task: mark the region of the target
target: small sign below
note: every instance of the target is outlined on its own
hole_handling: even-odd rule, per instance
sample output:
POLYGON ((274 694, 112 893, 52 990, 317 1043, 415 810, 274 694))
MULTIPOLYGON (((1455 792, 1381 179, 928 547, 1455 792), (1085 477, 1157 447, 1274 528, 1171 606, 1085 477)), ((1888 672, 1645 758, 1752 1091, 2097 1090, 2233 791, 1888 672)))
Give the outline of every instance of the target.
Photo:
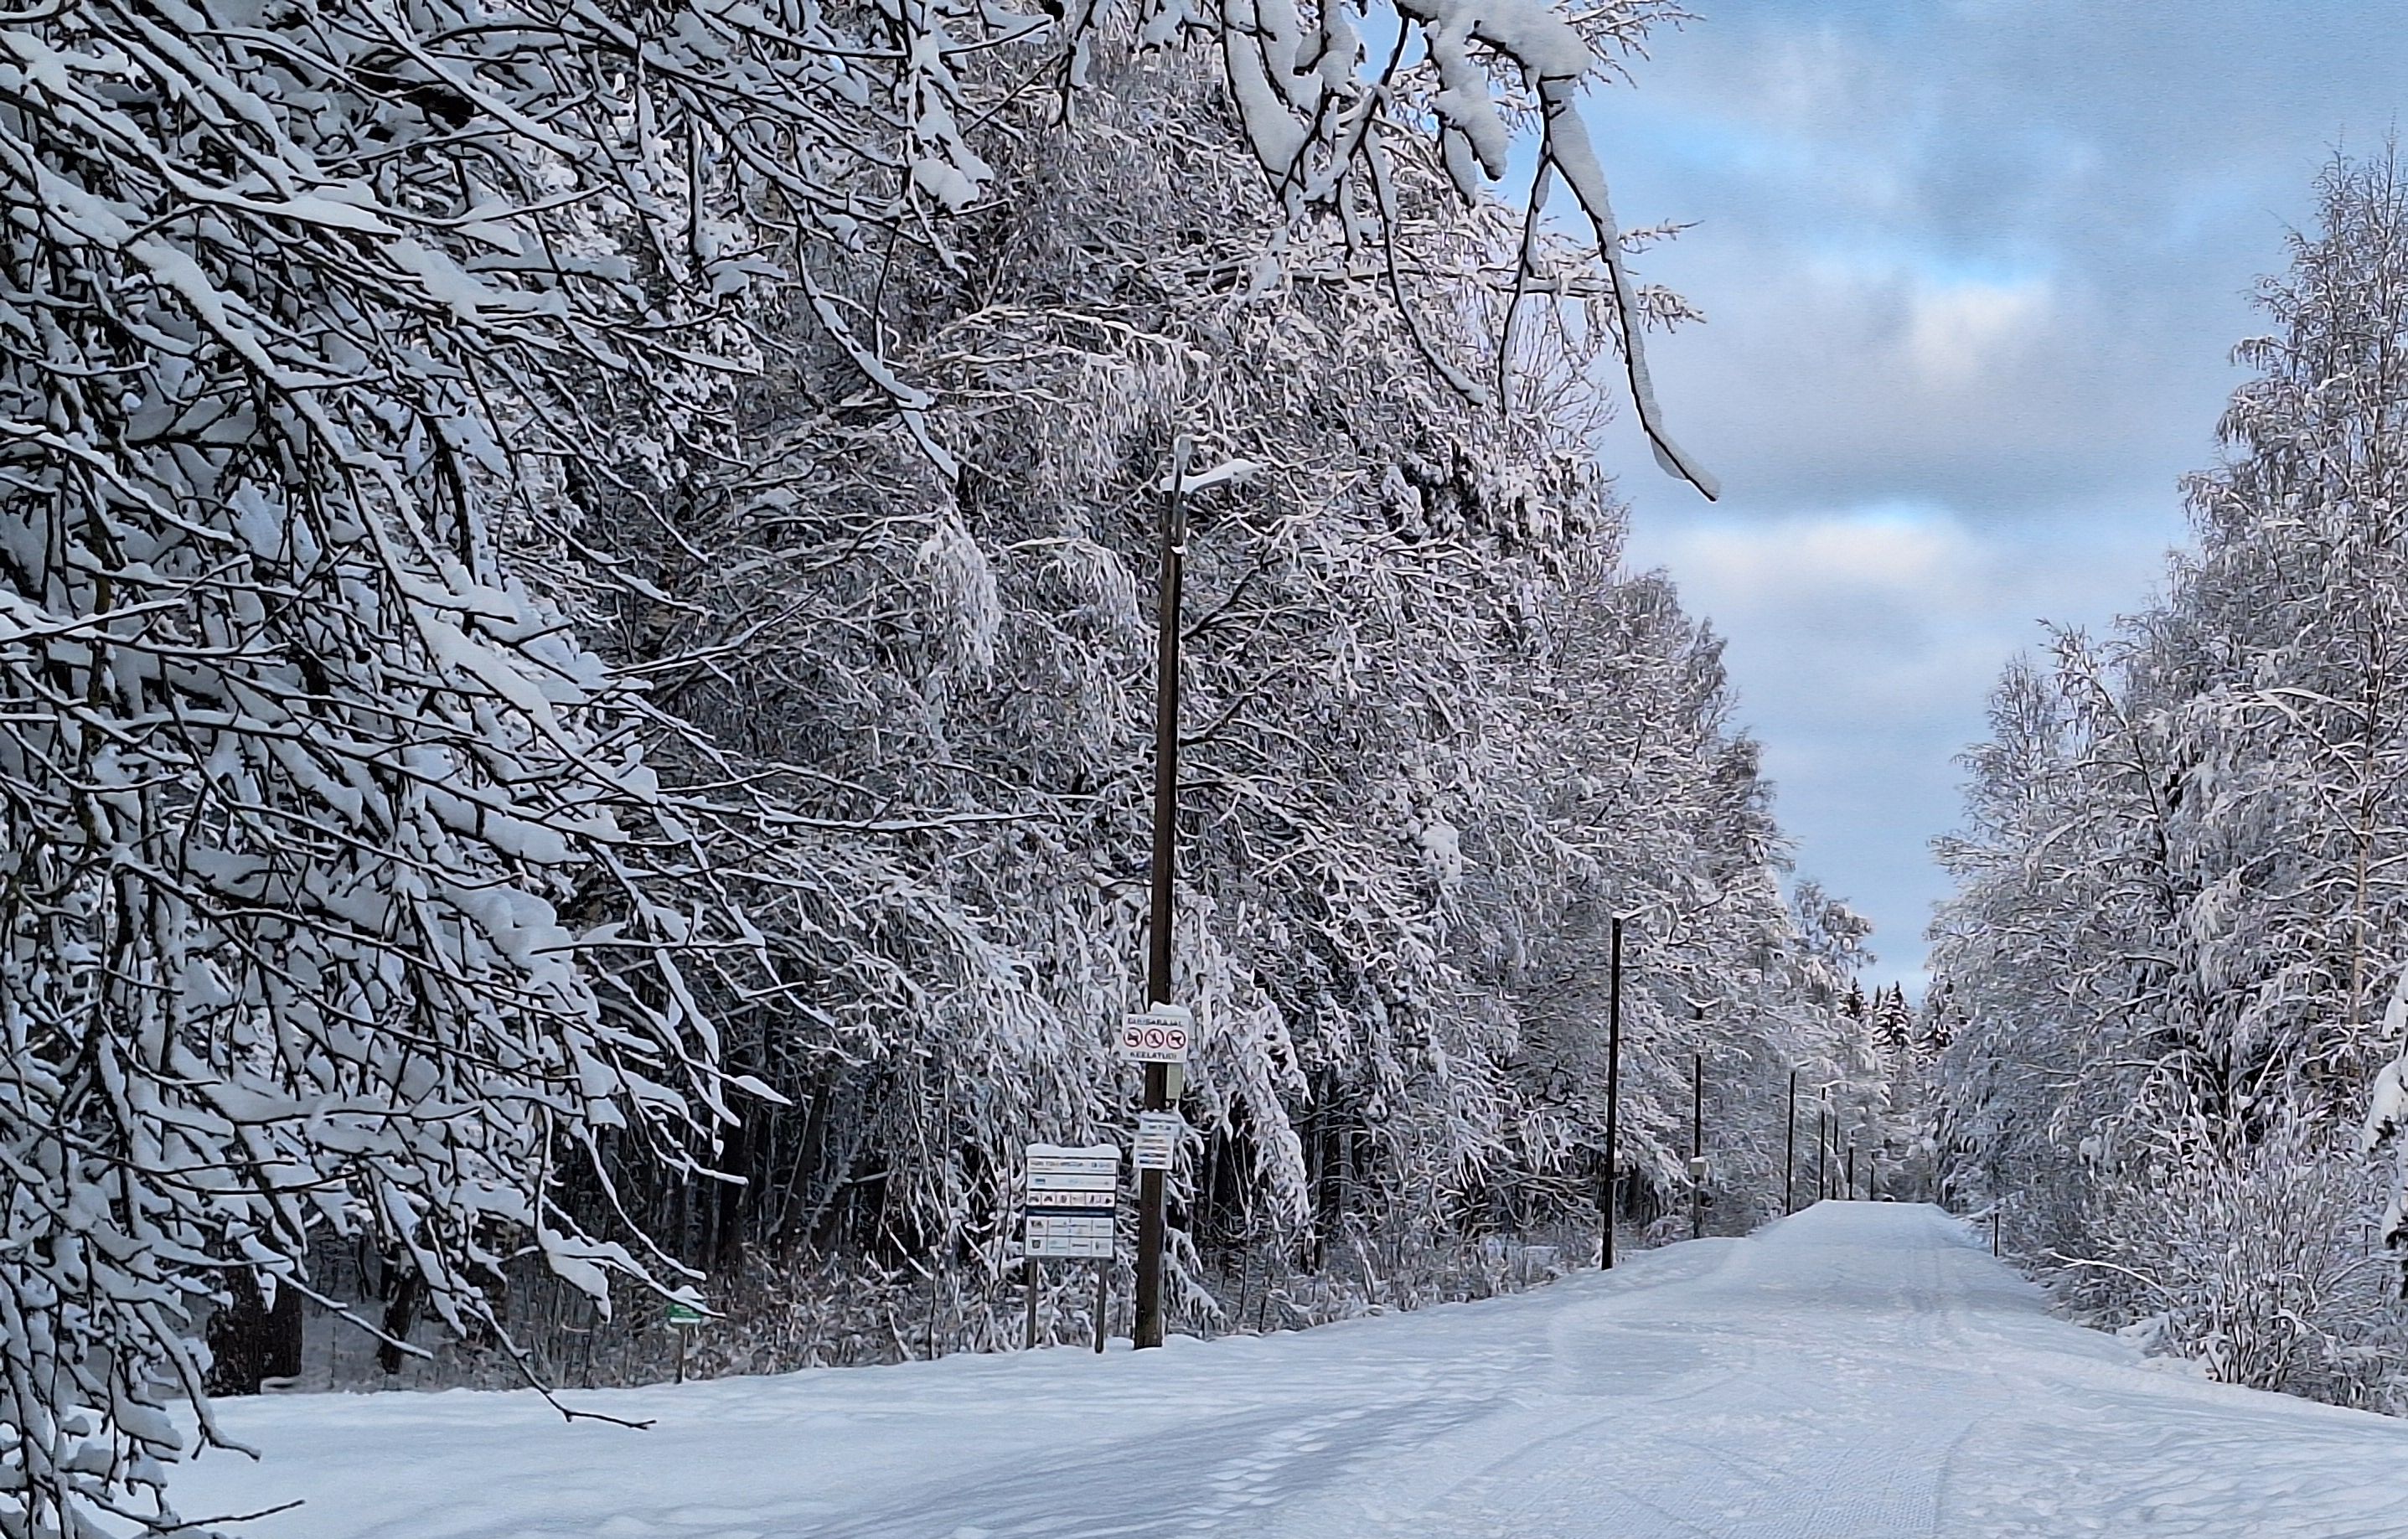
POLYGON ((1185 1132, 1184 1120, 1175 1112, 1145 1112, 1139 1115, 1137 1134, 1134 1147, 1134 1162, 1137 1169, 1168 1171, 1174 1168, 1177 1151, 1185 1132))
POLYGON ((1168 1004, 1154 1004, 1145 1013, 1125 1016, 1119 1042, 1119 1056, 1125 1062, 1144 1063, 1185 1064, 1194 1033, 1194 1017, 1185 1007, 1168 1004))
POLYGON ((1068 1216, 1052 1216, 1031 1213, 1025 1220, 1025 1251, 1030 1257, 1110 1258, 1114 1254, 1114 1220, 1111 1214, 1068 1216))

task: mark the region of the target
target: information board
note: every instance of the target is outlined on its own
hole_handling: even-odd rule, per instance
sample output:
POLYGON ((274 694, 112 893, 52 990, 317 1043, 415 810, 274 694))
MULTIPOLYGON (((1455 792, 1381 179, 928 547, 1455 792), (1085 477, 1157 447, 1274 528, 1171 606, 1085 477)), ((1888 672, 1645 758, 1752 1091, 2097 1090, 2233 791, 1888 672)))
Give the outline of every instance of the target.
POLYGON ((1113 1253, 1114 1225, 1122 1152, 1115 1145, 1075 1147, 1033 1144, 1027 1147, 1025 1178, 1025 1248, 1030 1257, 1109 1259, 1113 1253))
POLYGON ((1177 1112, 1140 1113, 1134 1149, 1134 1164, 1137 1169, 1168 1171, 1174 1168, 1177 1150, 1185 1132, 1183 1120, 1177 1112))

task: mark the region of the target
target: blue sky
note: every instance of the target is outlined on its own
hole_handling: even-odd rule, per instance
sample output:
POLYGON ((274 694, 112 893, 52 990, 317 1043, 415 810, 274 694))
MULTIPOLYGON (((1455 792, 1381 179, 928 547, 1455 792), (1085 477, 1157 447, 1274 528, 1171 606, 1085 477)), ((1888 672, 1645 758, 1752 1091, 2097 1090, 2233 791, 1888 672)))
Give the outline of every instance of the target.
POLYGON ((1602 449, 1634 508, 1634 560, 1671 570, 1689 604, 1726 634, 1744 724, 1760 737, 1802 868, 1875 919, 1879 976, 1919 981, 1926 923, 1945 885, 1928 847, 1957 819, 1957 752, 1982 734, 1985 692, 2005 660, 2043 641, 2042 620, 2098 627, 2147 601, 2185 528, 2178 479, 2213 463, 2232 344, 2259 327, 2250 287, 2286 261, 2286 233, 2307 219, 2313 177, 2333 150, 2377 148, 2408 107, 2408 5, 2056 3, 2052 0, 1697 0, 1698 20, 1657 36, 1629 87, 1598 92, 1590 116, 1625 225, 1695 222, 1639 266, 1703 307, 1710 323, 1653 341, 1650 357, 1673 435, 1724 479, 1725 500, 1712 507, 1654 468, 1627 420, 1602 449))

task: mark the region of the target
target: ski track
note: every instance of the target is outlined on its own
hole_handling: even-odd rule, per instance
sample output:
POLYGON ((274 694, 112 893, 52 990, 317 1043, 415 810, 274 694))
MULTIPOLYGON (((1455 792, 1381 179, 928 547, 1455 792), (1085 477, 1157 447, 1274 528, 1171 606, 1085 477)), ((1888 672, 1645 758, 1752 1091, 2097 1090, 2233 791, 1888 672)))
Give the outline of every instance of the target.
POLYGON ((2038 1291, 1992 1259, 1960 1223, 1928 1206, 1827 1202, 1747 1238, 1677 1245, 1524 1295, 1286 1333, 1097 1357, 1073 1349, 570 1396, 592 1409, 657 1421, 648 1432, 562 1422, 534 1396, 467 1393, 274 1397, 224 1407, 229 1431, 269 1450, 261 1465, 212 1453, 177 1480, 178 1505, 190 1517, 247 1510, 302 1496, 308 1505, 252 1526, 262 1539, 1170 1539, 1200 1534, 1289 1539, 2190 1539, 2209 1535, 2401 1539, 2392 1489, 2408 1450, 2408 1423, 2203 1382, 2047 1315, 2038 1291))

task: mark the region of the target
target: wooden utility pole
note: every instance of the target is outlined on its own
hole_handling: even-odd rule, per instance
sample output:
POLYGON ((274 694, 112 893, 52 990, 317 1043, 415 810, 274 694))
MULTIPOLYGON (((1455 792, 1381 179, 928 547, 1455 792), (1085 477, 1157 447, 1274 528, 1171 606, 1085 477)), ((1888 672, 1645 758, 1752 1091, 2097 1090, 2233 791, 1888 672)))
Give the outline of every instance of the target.
POLYGON ((1603 1187, 1600 1198, 1602 1242, 1602 1268, 1611 1270, 1614 1263, 1614 1228, 1618 1199, 1618 1093, 1623 961, 1623 919, 1617 916, 1611 920, 1607 1119, 1603 1187))
POLYGON ((1856 1192, 1854 1172, 1856 1148, 1856 1142, 1853 1133, 1845 1153, 1844 1197, 1851 1201, 1856 1200, 1856 1192))
MULTIPOLYGON (((1152 1005, 1172 1004, 1172 937, 1175 858, 1182 570, 1186 532, 1183 492, 1192 444, 1182 434, 1174 440, 1168 502, 1162 525, 1158 574, 1156 731, 1147 999, 1152 1005)), ((1166 1172, 1151 1169, 1140 1172, 1140 1208, 1133 1342, 1137 1348, 1158 1347, 1163 1342, 1162 1275, 1166 1232, 1166 1172)), ((1168 1109, 1168 1065, 1146 1063, 1142 1108, 1152 1113, 1168 1109)))
POLYGON ((1693 1239, 1703 1238, 1704 1157, 1702 1147, 1702 1052, 1693 1053, 1693 1118, 1691 1197, 1693 1239))
POLYGON ((1787 1112, 1785 1127, 1784 1173, 1784 1214, 1794 1213, 1795 1138, 1795 1109, 1798 1077, 1798 1071, 1794 1068, 1789 1072, 1787 1112))

